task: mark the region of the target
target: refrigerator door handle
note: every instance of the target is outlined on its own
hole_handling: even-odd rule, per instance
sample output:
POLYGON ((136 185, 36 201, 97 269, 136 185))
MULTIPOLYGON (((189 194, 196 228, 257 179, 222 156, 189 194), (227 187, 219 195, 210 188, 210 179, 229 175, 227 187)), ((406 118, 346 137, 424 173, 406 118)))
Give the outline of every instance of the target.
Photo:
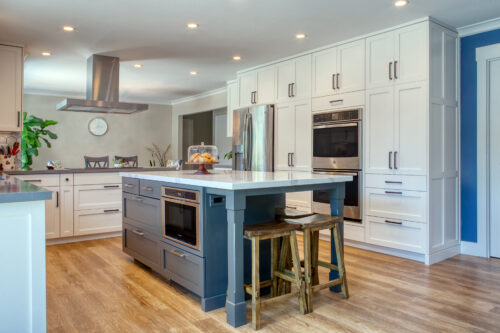
POLYGON ((253 137, 252 116, 252 114, 248 112, 247 117, 247 145, 246 143, 247 151, 246 149, 247 156, 246 158, 247 162, 247 166, 252 169, 252 153, 253 149, 252 145, 253 137))

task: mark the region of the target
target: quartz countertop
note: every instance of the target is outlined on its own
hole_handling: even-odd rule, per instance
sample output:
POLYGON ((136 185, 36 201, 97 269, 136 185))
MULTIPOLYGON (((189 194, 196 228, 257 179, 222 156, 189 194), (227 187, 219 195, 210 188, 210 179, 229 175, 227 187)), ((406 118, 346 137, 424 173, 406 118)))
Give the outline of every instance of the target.
POLYGON ((285 171, 269 172, 241 171, 213 170, 209 175, 195 175, 193 170, 184 170, 180 171, 156 171, 142 172, 124 171, 120 172, 120 176, 179 184, 191 185, 214 188, 229 190, 239 190, 267 188, 302 185, 310 185, 341 182, 348 182, 353 180, 353 176, 316 174, 309 172, 289 172, 285 171))
POLYGON ((27 182, 24 182, 14 177, 4 174, 0 176, 0 203, 22 202, 29 201, 50 200, 52 196, 51 192, 27 182))
POLYGON ((126 168, 67 168, 50 170, 46 169, 42 170, 35 170, 23 171, 19 170, 13 171, 5 171, 6 174, 11 175, 17 175, 54 174, 61 174, 84 173, 94 173, 117 172, 121 172, 124 170, 136 172, 137 171, 160 171, 173 170, 170 168, 159 168, 137 167, 138 168, 131 167, 126 168))

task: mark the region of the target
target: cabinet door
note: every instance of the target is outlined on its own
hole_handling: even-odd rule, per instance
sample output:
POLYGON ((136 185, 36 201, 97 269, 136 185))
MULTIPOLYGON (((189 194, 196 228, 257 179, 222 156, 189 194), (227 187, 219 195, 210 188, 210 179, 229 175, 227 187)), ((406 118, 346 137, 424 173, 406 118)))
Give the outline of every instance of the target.
POLYGON ((122 194, 122 184, 107 184, 105 185, 79 185, 74 187, 74 210, 99 209, 116 208, 121 206, 122 194))
POLYGON ((46 201, 45 208, 45 229, 46 239, 52 239, 60 237, 60 221, 59 198, 59 187, 46 187, 45 189, 49 190, 53 193, 51 199, 46 201))
POLYGON ((290 170, 290 162, 291 154, 294 150, 295 136, 295 121, 293 104, 290 103, 286 104, 278 104, 275 113, 275 164, 275 170, 290 170))
POLYGON ((337 72, 337 48, 332 48, 320 52, 314 53, 312 62, 313 64, 313 84, 312 91, 313 97, 318 97, 330 95, 334 94, 336 91, 336 85, 334 85, 334 76, 337 72))
POLYGON ((0 120, 0 131, 18 132, 22 130, 22 92, 23 84, 22 80, 23 66, 23 49, 19 47, 0 45, 0 120))
MULTIPOLYGON (((294 149, 292 152, 292 164, 294 171, 311 171, 312 141, 312 116, 310 100, 305 100, 302 102, 297 102, 293 105, 295 120, 294 124, 295 128, 295 140, 294 149)), ((292 139, 292 135, 290 135, 288 139, 292 139)))
POLYGON ((394 128, 395 124, 394 119, 394 91, 393 86, 367 91, 366 100, 366 113, 364 125, 365 129, 364 141, 365 145, 365 169, 367 173, 393 173, 392 156, 394 149, 394 128))
POLYGON ((246 73, 240 76, 238 82, 239 80, 239 106, 242 107, 248 106, 252 104, 252 92, 257 91, 257 76, 255 72, 249 72, 251 73, 246 73))
POLYGON ((311 94, 311 55, 308 55, 295 59, 294 65, 295 69, 295 79, 294 84, 292 87, 292 93, 294 100, 306 98, 310 98, 311 94))
POLYGON ((339 75, 336 84, 340 87, 339 92, 343 93, 361 90, 364 90, 365 86, 365 39, 357 41, 339 46, 337 54, 338 56, 337 71, 339 75))
POLYGON ((395 57, 394 52, 394 32, 383 33, 366 39, 366 89, 377 88, 392 85, 394 82, 394 76, 393 69, 395 57))
POLYGON ((427 108, 428 108, 426 83, 421 82, 411 84, 401 85, 395 85, 395 118, 396 122, 395 131, 395 145, 394 166, 395 172, 399 174, 416 175, 426 175, 427 165, 427 108))
POLYGON ((73 232, 74 228, 73 223, 73 186, 61 186, 60 189, 60 237, 69 237, 73 236, 73 232))
POLYGON ((417 24, 397 30, 395 33, 395 59, 397 62, 394 69, 394 75, 396 84, 399 84, 418 81, 427 79, 428 67, 428 41, 427 24, 417 24))
POLYGON ((239 95, 238 82, 234 81, 227 85, 227 136, 232 138, 233 132, 233 111, 239 108, 239 95))
POLYGON ((273 66, 266 68, 262 69, 257 72, 257 91, 255 99, 256 100, 256 104, 260 104, 273 103, 276 101, 276 68, 273 66))
POLYGON ((278 64, 276 69, 277 91, 277 103, 283 102, 287 102, 292 99, 291 94, 291 87, 292 83, 295 83, 295 60, 289 60, 291 61, 286 61, 278 64))
POLYGON ((308 212, 311 212, 312 200, 312 192, 310 191, 306 191, 302 192, 290 192, 286 193, 286 207, 291 209, 308 212))

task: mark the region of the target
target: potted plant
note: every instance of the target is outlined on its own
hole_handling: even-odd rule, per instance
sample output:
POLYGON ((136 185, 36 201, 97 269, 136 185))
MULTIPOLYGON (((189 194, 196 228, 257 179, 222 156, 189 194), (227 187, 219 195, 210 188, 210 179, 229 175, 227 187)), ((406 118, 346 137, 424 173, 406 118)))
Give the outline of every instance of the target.
POLYGON ((43 140, 48 148, 51 148, 51 144, 48 139, 56 140, 58 135, 45 128, 58 124, 58 122, 53 120, 44 120, 33 115, 27 116, 27 112, 23 112, 23 128, 21 138, 21 154, 22 170, 31 170, 31 166, 33 161, 33 156, 38 156, 38 150, 42 145, 43 140))

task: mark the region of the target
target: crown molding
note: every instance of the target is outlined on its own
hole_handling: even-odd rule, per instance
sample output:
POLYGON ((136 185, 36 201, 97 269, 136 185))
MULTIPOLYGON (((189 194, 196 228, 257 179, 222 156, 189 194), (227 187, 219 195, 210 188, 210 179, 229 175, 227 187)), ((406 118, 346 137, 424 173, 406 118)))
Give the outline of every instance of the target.
POLYGON ((465 26, 457 29, 460 37, 464 37, 484 32, 500 29, 500 17, 497 18, 480 22, 465 26))
POLYGON ((225 86, 220 88, 216 89, 205 92, 198 94, 173 100, 170 103, 170 105, 175 105, 192 101, 211 96, 216 95, 223 93, 226 93, 227 90, 225 86))

